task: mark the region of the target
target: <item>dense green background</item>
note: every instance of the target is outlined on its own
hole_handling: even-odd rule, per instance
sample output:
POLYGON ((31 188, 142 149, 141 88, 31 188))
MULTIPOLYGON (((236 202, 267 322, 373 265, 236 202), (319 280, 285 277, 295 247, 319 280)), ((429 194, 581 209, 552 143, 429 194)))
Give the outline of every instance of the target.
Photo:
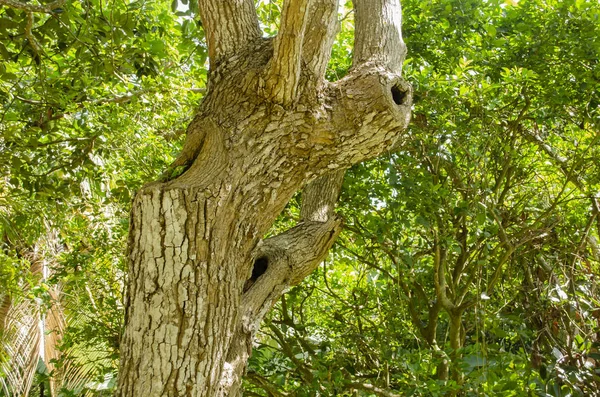
MULTIPOLYGON (((410 52, 403 71, 415 90, 413 122, 396 150, 368 163, 353 167, 347 174, 339 210, 347 227, 323 265, 301 285, 292 289, 269 315, 257 337, 245 385, 247 395, 274 396, 414 395, 419 396, 591 396, 600 394, 600 217, 591 204, 600 191, 600 9, 597 0, 418 0, 403 1, 403 33, 410 52)), ((0 5, 0 307, 12 306, 9 316, 25 319, 59 313, 66 325, 58 342, 46 344, 47 365, 40 361, 31 395, 49 395, 48 375, 60 380, 61 395, 109 395, 117 372, 129 206, 132 195, 144 183, 157 178, 178 153, 187 124, 202 96, 207 74, 206 44, 193 1, 67 1, 55 9, 32 13, 0 5)), ((340 9, 341 28, 327 75, 332 81, 344 75, 352 63, 353 19, 350 1, 340 9)), ((1 330, 0 396, 15 392, 9 373, 16 370, 15 357, 27 354, 11 329, 1 330)), ((266 35, 276 34, 281 3, 261 0, 257 8, 266 35)), ((274 228, 284 228, 298 219, 298 202, 294 198, 274 228)))

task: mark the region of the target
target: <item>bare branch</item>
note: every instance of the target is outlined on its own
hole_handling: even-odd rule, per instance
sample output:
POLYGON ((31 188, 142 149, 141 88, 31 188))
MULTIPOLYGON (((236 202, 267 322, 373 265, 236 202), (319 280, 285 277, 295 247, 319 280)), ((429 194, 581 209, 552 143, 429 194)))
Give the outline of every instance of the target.
POLYGON ((34 16, 33 12, 29 11, 27 13, 27 22, 25 28, 25 34, 33 50, 36 57, 40 57, 39 56, 42 50, 37 41, 33 35, 33 30, 32 32, 34 21, 34 16))
POLYGON ((371 384, 365 383, 353 382, 347 384, 346 387, 351 389, 355 389, 364 390, 375 394, 380 396, 389 397, 400 397, 401 395, 389 390, 382 388, 376 386, 371 384))
POLYGON ((292 103, 296 97, 297 93, 298 84, 300 80, 301 62, 301 56, 305 30, 309 14, 309 9, 311 0, 286 0, 283 7, 279 32, 275 40, 273 56, 267 67, 265 82, 266 92, 267 97, 279 103, 286 105, 292 103))
POLYGON ((261 32, 259 26, 253 0, 199 0, 199 10, 207 41, 210 59, 212 65, 218 63, 223 56, 235 53, 245 48, 251 43, 255 41, 261 37, 261 32))
POLYGON ((402 18, 400 0, 354 0, 355 14, 355 34, 354 57, 353 62, 354 66, 371 61, 382 64, 391 70, 400 72, 406 53, 406 47, 403 41, 401 31, 401 22, 402 18))
POLYGON ((65 2, 65 0, 59 0, 43 5, 37 5, 28 3, 24 3, 16 0, 0 0, 0 5, 4 5, 13 8, 23 10, 29 12, 51 13, 54 10, 61 7, 65 2))

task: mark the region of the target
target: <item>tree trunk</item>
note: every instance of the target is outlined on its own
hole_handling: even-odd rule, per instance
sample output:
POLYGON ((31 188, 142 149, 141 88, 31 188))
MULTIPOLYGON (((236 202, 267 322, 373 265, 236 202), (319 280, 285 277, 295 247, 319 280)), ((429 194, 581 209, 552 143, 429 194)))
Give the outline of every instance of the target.
POLYGON ((136 195, 131 214, 129 244, 129 275, 118 395, 130 397, 171 396, 239 396, 241 380, 251 349, 252 336, 264 316, 288 286, 297 284, 319 264, 341 230, 341 221, 333 212, 345 168, 375 156, 393 145, 409 121, 412 89, 399 75, 405 49, 400 33, 400 6, 398 0, 355 1, 357 21, 364 18, 356 34, 362 45, 357 52, 353 69, 344 79, 334 83, 325 82, 324 75, 337 25, 337 0, 286 1, 277 38, 261 39, 252 0, 199 0, 211 58, 208 91, 193 122, 189 125, 185 146, 167 176, 184 167, 184 173, 172 180, 148 184, 136 195), (302 218, 297 226, 279 235, 262 239, 291 197, 308 184, 303 195, 302 218), (364 23, 365 14, 370 17, 376 7, 379 17, 364 23), (388 43, 380 48, 368 43, 388 43))
MULTIPOLYGON (((452 369, 452 378, 456 383, 456 385, 462 385, 463 381, 463 373, 459 363, 461 356, 460 350, 463 346, 463 340, 462 317, 463 311, 459 309, 449 312, 449 337, 451 350, 450 358, 452 369)), ((453 391, 450 395, 452 396, 457 395, 457 391, 453 391)))

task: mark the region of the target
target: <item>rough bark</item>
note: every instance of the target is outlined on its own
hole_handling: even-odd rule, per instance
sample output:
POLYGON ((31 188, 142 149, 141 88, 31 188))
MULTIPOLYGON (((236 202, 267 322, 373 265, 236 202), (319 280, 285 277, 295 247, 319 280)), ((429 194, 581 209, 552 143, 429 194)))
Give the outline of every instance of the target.
POLYGON ((403 41, 401 31, 401 6, 400 1, 380 0, 354 0, 355 8, 355 48, 354 65, 370 61, 375 61, 385 65, 393 70, 400 70, 406 55, 406 47, 403 41))
POLYGON ((303 41, 305 29, 309 15, 309 8, 310 0, 297 0, 293 1, 285 1, 281 18, 280 28, 274 44, 274 51, 266 70, 266 87, 265 92, 268 99, 284 105, 290 105, 297 97, 297 90, 300 79, 303 41))
POLYGON ((254 2, 251 0, 199 0, 199 10, 202 16, 202 21, 205 33, 212 67, 222 59, 245 49, 252 43, 258 40, 261 36, 258 20, 254 7, 254 2))
MULTIPOLYGON (((54 361, 59 358, 59 352, 57 346, 62 334, 64 322, 58 302, 60 288, 56 285, 48 291, 52 302, 50 308, 26 296, 31 292, 31 286, 25 279, 20 286, 24 297, 13 299, 10 293, 0 292, 0 375, 0 395, 13 396, 28 396, 33 383, 40 358, 50 373, 56 369, 54 361)), ((29 270, 33 278, 41 282, 47 280, 51 273, 51 267, 45 256, 56 258, 60 251, 55 234, 49 230, 45 237, 39 240, 31 247, 23 248, 19 250, 21 256, 30 263, 29 270)), ((60 387, 60 381, 51 376, 48 380, 52 396, 60 387)))
MULTIPOLYGON (((392 146, 408 123, 411 104, 411 88, 400 76, 400 66, 390 46, 381 49, 390 52, 383 57, 360 58, 345 78, 332 84, 323 78, 337 26, 335 2, 328 0, 285 2, 280 35, 274 40, 257 38, 255 31, 256 16, 246 0, 228 0, 218 9, 214 0, 199 1, 212 59, 208 90, 194 121, 190 124, 182 153, 173 165, 187 167, 184 173, 172 180, 148 184, 136 195, 131 214, 129 248, 129 276, 118 396, 239 396, 241 380, 250 353, 252 337, 262 318, 288 287, 298 283, 320 263, 341 229, 341 221, 333 212, 346 167, 373 157, 392 146), (304 187, 302 217, 298 225, 282 234, 262 240, 293 194, 304 187)), ((367 24, 358 35, 372 41, 390 29, 381 26, 399 22, 399 16, 367 24)), ((400 10, 398 1, 379 1, 380 10, 400 10)), ((392 29, 401 43, 399 24, 392 29)))

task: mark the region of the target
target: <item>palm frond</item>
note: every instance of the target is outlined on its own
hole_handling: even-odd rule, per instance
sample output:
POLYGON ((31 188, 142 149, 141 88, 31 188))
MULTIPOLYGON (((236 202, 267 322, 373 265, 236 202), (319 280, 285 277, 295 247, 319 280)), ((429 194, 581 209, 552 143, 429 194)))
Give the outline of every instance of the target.
MULTIPOLYGON (((21 291, 16 299, 8 294, 0 295, 0 388, 7 397, 21 397, 28 396, 41 358, 49 374, 50 392, 52 396, 58 396, 61 390, 68 390, 82 396, 94 396, 94 391, 107 388, 113 380, 113 374, 106 375, 114 365, 110 347, 101 342, 89 341, 70 343, 68 347, 63 345, 63 339, 68 329, 84 328, 94 317, 93 313, 82 314, 77 300, 72 301, 62 291, 60 285, 54 285, 48 290, 49 300, 45 303, 37 299, 28 297, 31 285, 23 281, 21 291)), ((40 282, 45 282, 51 277, 52 267, 46 258, 53 260, 58 257, 61 248, 57 248, 57 236, 50 232, 27 252, 21 251, 22 255, 28 260, 30 273, 40 282)))
POLYGON ((10 296, 4 296, 1 311, 4 316, 0 331, 0 347, 3 359, 0 363, 0 372, 3 376, 0 381, 4 393, 8 396, 27 396, 33 381, 39 359, 39 354, 42 341, 41 323, 38 304, 28 299, 22 299, 16 302, 12 302, 10 296))
MULTIPOLYGON (((44 362, 51 375, 54 375, 56 369, 56 362, 60 361, 61 355, 60 346, 66 327, 66 320, 61 306, 59 302, 60 292, 59 288, 55 287, 50 293, 52 303, 44 318, 44 353, 43 351, 44 362)), ((60 389, 61 385, 56 376, 50 376, 49 382, 50 384, 50 391, 52 396, 57 396, 60 389)))

